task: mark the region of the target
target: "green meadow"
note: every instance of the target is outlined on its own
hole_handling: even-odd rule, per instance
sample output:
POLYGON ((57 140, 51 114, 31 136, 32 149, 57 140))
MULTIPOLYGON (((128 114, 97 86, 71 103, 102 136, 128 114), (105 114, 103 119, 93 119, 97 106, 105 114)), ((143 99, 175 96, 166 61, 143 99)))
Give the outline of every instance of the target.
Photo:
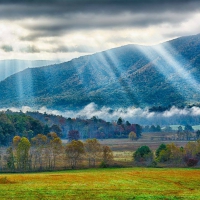
POLYGON ((186 169, 170 168, 166 169, 162 168, 117 168, 113 169, 99 169, 77 170, 72 170, 57 172, 36 173, 24 174, 0 174, 0 200, 17 199, 39 200, 48 199, 65 199, 69 200, 80 199, 88 200, 93 199, 100 199, 104 200, 109 199, 117 199, 121 200, 126 199, 151 199, 155 200, 160 199, 184 199, 189 200, 200 199, 200 169, 186 169))

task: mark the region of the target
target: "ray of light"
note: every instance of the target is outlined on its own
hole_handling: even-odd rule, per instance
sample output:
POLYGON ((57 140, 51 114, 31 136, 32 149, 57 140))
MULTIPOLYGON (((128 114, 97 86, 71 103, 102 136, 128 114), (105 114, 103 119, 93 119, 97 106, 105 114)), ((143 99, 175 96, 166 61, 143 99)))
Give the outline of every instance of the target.
POLYGON ((135 91, 139 92, 138 88, 134 87, 136 86, 131 85, 130 81, 128 81, 127 77, 124 76, 127 71, 121 67, 121 62, 117 57, 112 51, 106 51, 105 53, 109 60, 111 61, 112 65, 110 67, 117 78, 118 76, 119 78, 119 83, 125 92, 126 94, 126 96, 130 101, 131 102, 138 104, 139 104, 138 99, 134 93, 134 91, 135 91), (134 101, 136 102, 133 102, 134 101))
MULTIPOLYGON (((160 48, 160 52, 159 50, 153 47, 147 47, 137 46, 138 50, 144 54, 149 61, 165 78, 173 87, 173 88, 177 90, 177 92, 181 95, 183 99, 185 99, 185 95, 182 89, 178 86, 178 82, 173 79, 172 74, 174 74, 176 72, 175 67, 174 67, 169 59, 173 59, 172 56, 166 56, 164 52, 165 52, 163 48, 160 48), (161 54, 161 50, 163 50, 162 52, 161 54)), ((168 54, 168 52, 165 53, 168 54)))
POLYGON ((168 44, 166 43, 162 45, 157 45, 152 48, 169 64, 168 66, 182 79, 185 83, 186 84, 190 87, 195 91, 199 93, 200 93, 200 85, 190 73, 181 66, 185 66, 190 64, 183 58, 179 54, 180 60, 180 61, 176 59, 173 55, 173 54, 178 53, 168 44), (172 53, 169 53, 170 52, 172 53))

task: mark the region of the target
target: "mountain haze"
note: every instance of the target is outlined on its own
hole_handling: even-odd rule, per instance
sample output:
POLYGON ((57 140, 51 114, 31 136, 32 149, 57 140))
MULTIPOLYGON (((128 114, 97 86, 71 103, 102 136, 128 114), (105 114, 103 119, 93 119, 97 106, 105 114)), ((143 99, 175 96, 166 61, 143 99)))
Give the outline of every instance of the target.
POLYGON ((44 66, 52 64, 58 63, 57 61, 43 60, 32 60, 34 61, 28 60, 0 60, 0 81, 1 81, 10 76, 27 68, 32 68, 37 67, 44 66))
POLYGON ((100 106, 108 106, 112 108, 117 108, 135 106, 135 107, 168 106, 174 105, 179 106, 184 106, 190 104, 198 104, 200 100, 200 35, 195 35, 175 39, 158 45, 152 46, 127 45, 91 55, 78 58, 64 63, 36 68, 29 68, 13 75, 0 82, 0 103, 1 107, 20 106, 35 106, 37 107, 44 106, 55 109, 79 109, 92 102, 100 106))

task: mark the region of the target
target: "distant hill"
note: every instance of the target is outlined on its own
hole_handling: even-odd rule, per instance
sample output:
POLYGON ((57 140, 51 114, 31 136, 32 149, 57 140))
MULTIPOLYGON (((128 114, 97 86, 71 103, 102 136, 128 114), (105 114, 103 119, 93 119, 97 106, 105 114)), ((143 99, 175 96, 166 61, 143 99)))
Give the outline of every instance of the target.
POLYGON ((190 104, 198 104, 200 100, 200 35, 183 37, 169 41, 159 45, 153 46, 128 45, 108 50, 88 56, 84 56, 64 63, 48 66, 36 68, 30 68, 9 77, 0 83, 0 101, 1 107, 29 105, 27 106, 44 106, 55 109, 79 109, 88 104, 93 102, 100 106, 109 106, 112 108, 126 107, 133 106, 137 107, 156 106, 171 106, 169 105, 184 106, 190 104))
POLYGON ((43 60, 32 60, 34 61, 28 60, 17 60, 13 59, 15 60, 0 60, 0 81, 1 81, 10 76, 27 68, 32 68, 36 67, 45 66, 52 64, 58 63, 57 61, 43 60))

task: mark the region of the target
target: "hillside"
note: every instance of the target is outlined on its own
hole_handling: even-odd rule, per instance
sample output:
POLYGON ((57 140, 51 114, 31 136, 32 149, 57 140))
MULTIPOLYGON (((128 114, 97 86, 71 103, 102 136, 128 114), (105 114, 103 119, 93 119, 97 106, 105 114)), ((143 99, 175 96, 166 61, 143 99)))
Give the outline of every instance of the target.
POLYGON ((79 109, 88 104, 93 102, 100 106, 109 106, 114 108, 134 106, 138 107, 155 106, 167 106, 171 105, 182 106, 189 104, 196 104, 200 102, 200 92, 199 88, 200 74, 200 35, 195 35, 176 39, 159 45, 149 47, 136 45, 128 45, 87 56, 82 57, 60 64, 37 68, 29 68, 19 73, 12 75, 0 83, 0 101, 1 107, 29 105, 27 106, 44 106, 55 109, 79 109))

